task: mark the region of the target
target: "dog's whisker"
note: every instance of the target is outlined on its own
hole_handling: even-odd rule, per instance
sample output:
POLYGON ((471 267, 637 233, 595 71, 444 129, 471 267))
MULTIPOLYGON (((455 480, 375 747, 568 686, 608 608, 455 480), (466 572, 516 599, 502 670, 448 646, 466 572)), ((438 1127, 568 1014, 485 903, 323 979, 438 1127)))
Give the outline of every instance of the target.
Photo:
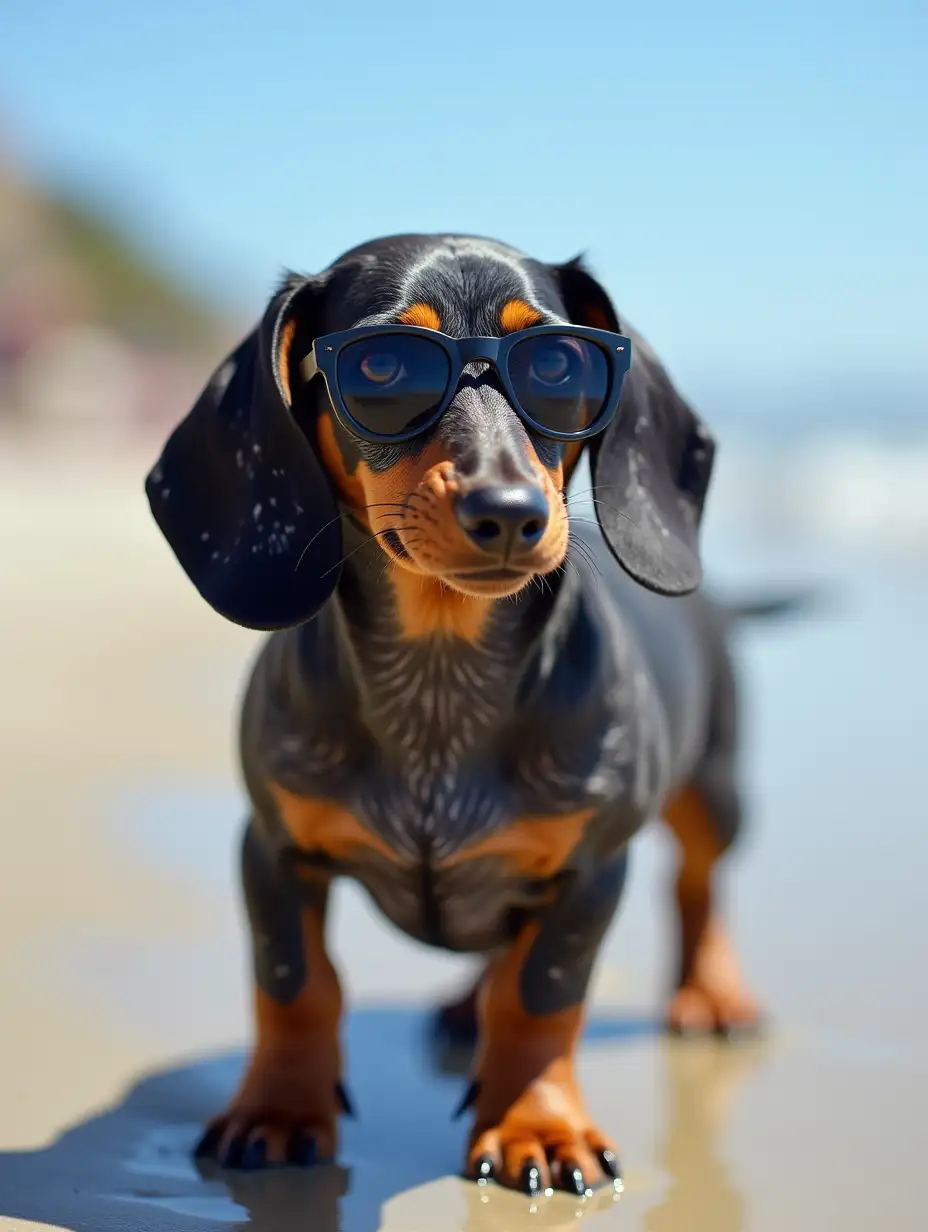
POLYGON ((302 561, 312 545, 330 526, 341 519, 341 514, 336 514, 336 516, 327 521, 310 539, 303 549, 298 559, 294 568, 294 574, 298 570, 302 561))
POLYGON ((632 525, 637 527, 639 525, 626 511, 622 510, 607 502, 597 498, 590 500, 595 505, 600 505, 613 511, 619 516, 624 518, 632 525))
POLYGON ((589 499, 592 504, 600 504, 616 513, 637 527, 638 523, 625 511, 619 509, 607 502, 594 497, 593 494, 602 490, 612 490, 626 486, 621 484, 598 484, 583 492, 570 494, 570 500, 585 498, 589 499))
POLYGON ((385 536, 391 533, 397 533, 400 528, 395 527, 391 527, 383 530, 375 531, 364 539, 363 538, 362 542, 346 553, 329 569, 323 572, 320 576, 325 577, 330 573, 340 568, 344 563, 358 552, 382 536, 385 536))
POLYGON ((578 554, 597 577, 602 577, 602 571, 590 547, 580 539, 572 537, 570 542, 571 546, 575 548, 578 554))
POLYGON ((598 521, 594 519, 585 518, 575 515, 569 515, 568 522, 573 525, 588 525, 600 530, 598 521))

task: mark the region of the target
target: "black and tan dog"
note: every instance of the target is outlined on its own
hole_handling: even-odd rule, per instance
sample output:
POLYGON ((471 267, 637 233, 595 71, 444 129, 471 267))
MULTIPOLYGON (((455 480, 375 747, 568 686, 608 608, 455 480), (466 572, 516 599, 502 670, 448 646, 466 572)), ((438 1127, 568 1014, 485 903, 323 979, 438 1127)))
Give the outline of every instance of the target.
POLYGON ((221 366, 147 478, 147 491, 157 523, 201 595, 225 618, 271 631, 251 678, 241 721, 241 758, 252 810, 242 846, 242 872, 254 950, 256 1045, 240 1089, 198 1148, 228 1167, 254 1167, 332 1157, 346 1099, 339 1039, 342 998, 323 934, 331 878, 348 875, 362 883, 387 917, 411 936, 445 949, 487 955, 479 988, 444 1015, 454 1029, 478 1028, 467 1173, 533 1192, 555 1185, 581 1194, 617 1171, 613 1144, 588 1117, 573 1068, 591 970, 624 888, 628 842, 647 820, 663 817, 678 840, 679 969, 668 1017, 672 1027, 725 1031, 754 1024, 759 1011, 743 984, 713 902, 713 869, 739 829, 734 685, 724 642, 731 616, 701 596, 698 530, 713 463, 713 440, 643 341, 621 326, 607 293, 579 262, 547 266, 495 242, 466 237, 402 236, 373 242, 347 253, 320 275, 287 279, 258 327, 221 366), (596 523, 568 517, 565 489, 583 448, 589 452, 596 523))

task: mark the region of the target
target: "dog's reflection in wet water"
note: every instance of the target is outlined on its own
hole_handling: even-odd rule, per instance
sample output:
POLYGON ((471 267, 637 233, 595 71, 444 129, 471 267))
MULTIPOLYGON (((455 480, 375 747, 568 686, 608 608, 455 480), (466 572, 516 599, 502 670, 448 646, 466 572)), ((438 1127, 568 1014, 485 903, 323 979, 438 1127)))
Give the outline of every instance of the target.
POLYGON ((745 1199, 728 1161, 724 1140, 735 1102, 748 1078, 759 1068, 767 1052, 762 1041, 751 1041, 730 1045, 709 1039, 697 1041, 670 1041, 663 1050, 666 1093, 663 1136, 658 1151, 658 1161, 667 1173, 668 1189, 662 1201, 646 1213, 643 1223, 646 1232, 678 1232, 686 1228, 705 1228, 717 1232, 740 1232, 747 1225, 745 1199))

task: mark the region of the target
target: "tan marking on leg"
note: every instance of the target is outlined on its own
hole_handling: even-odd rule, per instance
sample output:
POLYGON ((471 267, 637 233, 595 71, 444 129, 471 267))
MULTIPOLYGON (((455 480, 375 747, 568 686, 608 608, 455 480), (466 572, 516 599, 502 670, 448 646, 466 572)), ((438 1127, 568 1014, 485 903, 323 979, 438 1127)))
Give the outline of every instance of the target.
POLYGON ((508 952, 491 964, 479 993, 480 1035, 475 1073, 479 1086, 468 1156, 468 1172, 473 1175, 481 1157, 490 1156, 503 1183, 517 1187, 523 1167, 531 1163, 539 1168, 542 1186, 550 1186, 561 1170, 580 1167, 589 1185, 603 1179, 596 1152, 614 1149, 612 1142, 590 1121, 575 1073, 575 1053, 583 1025, 585 1006, 576 1006, 544 1016, 528 1014, 523 1007, 520 985, 522 969, 539 928, 534 922, 526 927, 508 952))
POLYGON ((227 1110, 212 1123, 219 1136, 217 1154, 220 1160, 233 1140, 246 1145, 260 1139, 265 1142, 268 1163, 283 1163, 295 1134, 313 1140, 319 1158, 333 1158, 337 1148, 338 1084, 342 1070, 339 1028, 342 1009, 342 997, 338 977, 326 951, 323 920, 315 907, 303 910, 303 940, 307 971, 306 981, 295 1001, 280 1004, 256 986, 254 993, 255 1046, 244 1077, 227 1110))
POLYGON ((665 806, 664 817, 679 843, 680 859, 675 890, 679 922, 679 964, 676 990, 669 1009, 670 1026, 683 1030, 707 1030, 743 1027, 756 1024, 760 1016, 758 1005, 745 985, 733 949, 717 914, 714 874, 721 850, 716 828, 700 793, 690 786, 681 792, 665 806))

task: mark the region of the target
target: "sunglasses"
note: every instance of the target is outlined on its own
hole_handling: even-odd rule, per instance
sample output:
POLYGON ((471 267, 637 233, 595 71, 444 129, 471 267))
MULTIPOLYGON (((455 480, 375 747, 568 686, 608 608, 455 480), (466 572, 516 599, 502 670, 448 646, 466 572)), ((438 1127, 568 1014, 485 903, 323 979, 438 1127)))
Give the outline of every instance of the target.
POLYGON ((603 430, 613 418, 632 355, 629 338, 604 330, 562 325, 539 325, 500 337, 453 338, 418 326, 374 325, 318 337, 300 366, 307 382, 321 373, 335 412, 346 430, 365 440, 387 443, 405 441, 428 431, 442 416, 453 398, 466 365, 484 361, 494 369, 507 398, 528 428, 552 440, 569 441, 585 439, 603 430))

